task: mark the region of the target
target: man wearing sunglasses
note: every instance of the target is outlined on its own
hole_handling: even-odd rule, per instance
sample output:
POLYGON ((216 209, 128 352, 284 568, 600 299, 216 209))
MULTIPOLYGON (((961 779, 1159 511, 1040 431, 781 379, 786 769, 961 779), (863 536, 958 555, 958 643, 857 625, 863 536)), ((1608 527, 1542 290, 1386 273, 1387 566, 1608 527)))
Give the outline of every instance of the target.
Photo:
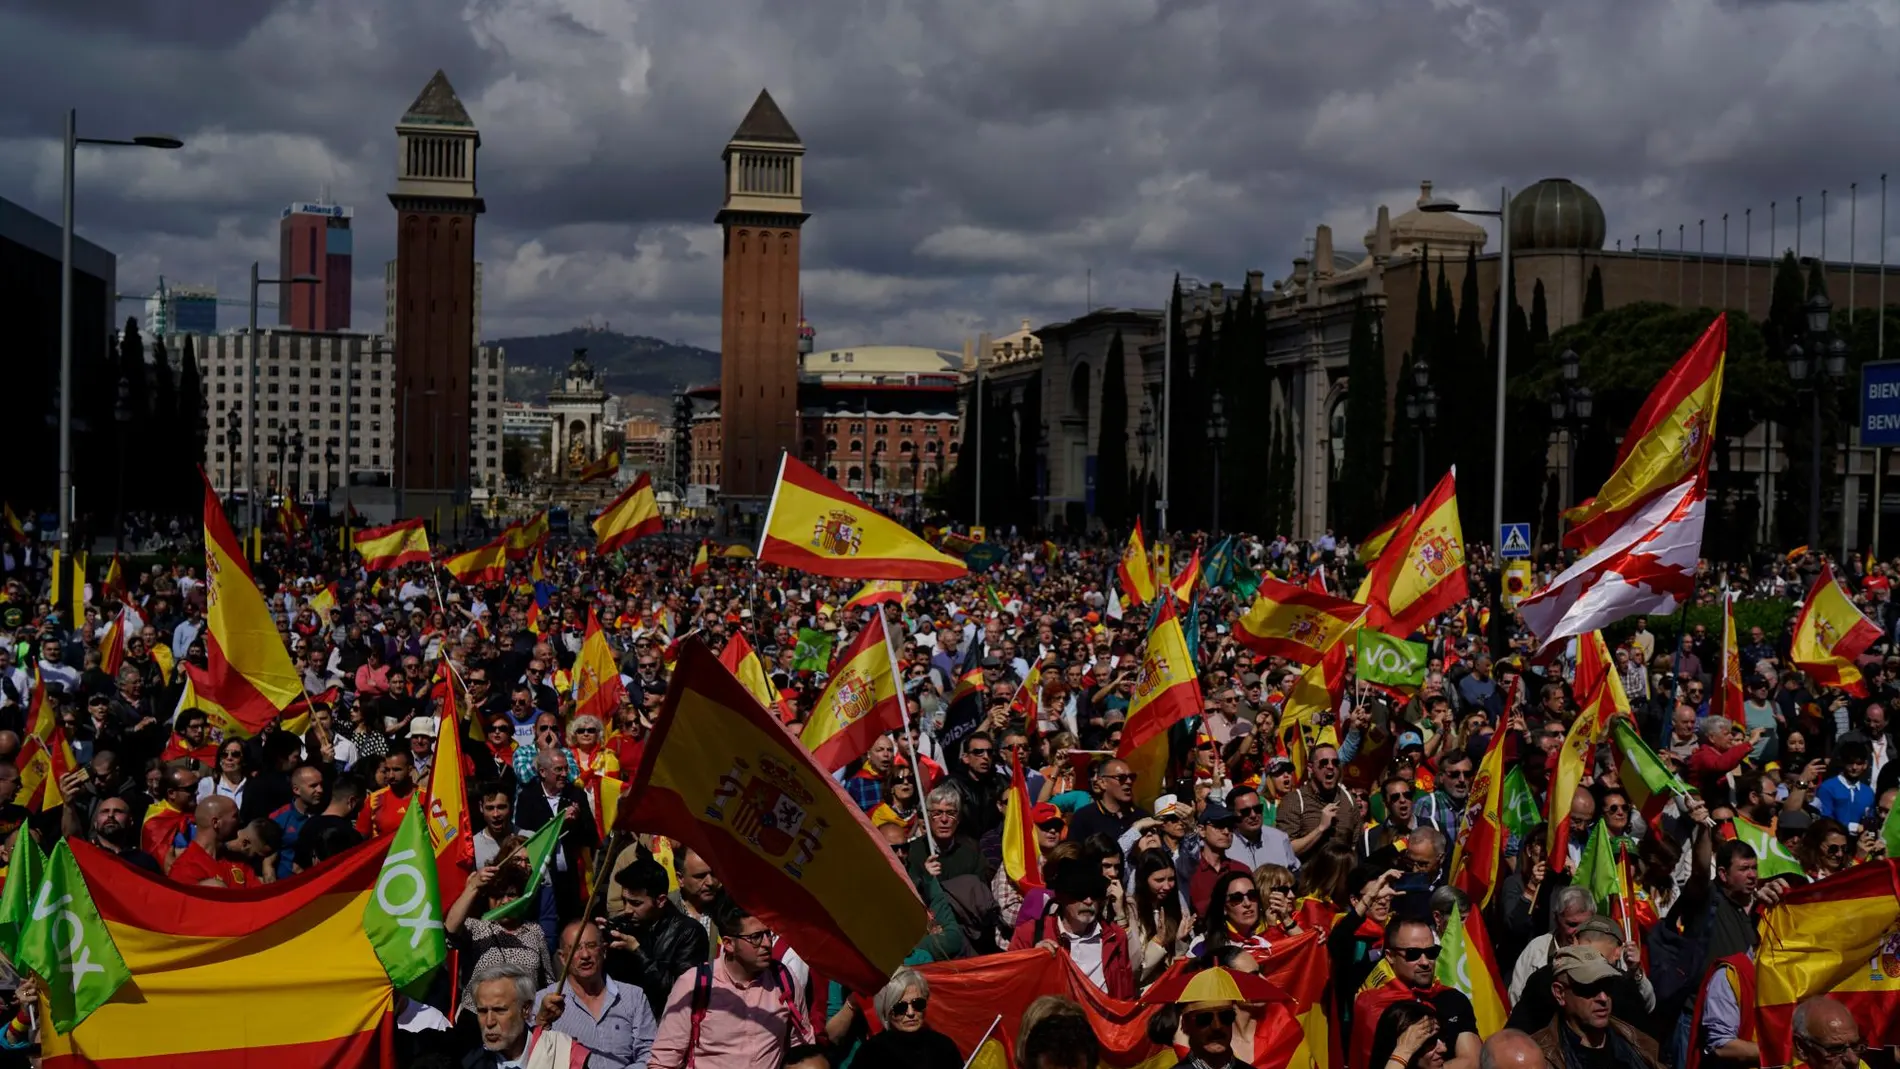
POLYGON ((1228 795, 1227 803, 1235 818, 1232 844, 1226 849, 1226 857, 1240 862, 1250 872, 1267 863, 1282 865, 1295 873, 1299 871, 1300 863, 1286 834, 1275 828, 1265 826, 1263 797, 1256 789, 1242 785, 1234 788, 1228 795))
POLYGON ((1280 802, 1276 816, 1276 827, 1290 838, 1294 853, 1303 860, 1309 859, 1329 837, 1350 848, 1364 820, 1364 812, 1351 793, 1339 783, 1340 761, 1337 748, 1329 744, 1314 747, 1309 760, 1307 777, 1298 790, 1280 802))
POLYGON ((1180 1027, 1187 1040, 1189 1055, 1180 1065, 1211 1069, 1245 1069, 1246 1064, 1235 1058, 1232 1048, 1232 1032, 1237 1017, 1236 1004, 1222 1001, 1203 1001, 1188 1004, 1183 1008, 1180 1027))
POLYGON ((1623 976, 1592 946, 1574 945, 1561 948, 1552 955, 1554 978, 1552 990, 1561 1008, 1545 1027, 1533 1035, 1552 1065, 1600 1065, 1652 1069, 1662 1069, 1657 1041, 1612 1015, 1612 992, 1623 976))
POLYGON ((1378 1020, 1389 1005, 1409 1000, 1430 1005, 1439 1023, 1438 1035, 1448 1050, 1446 1061, 1475 1066, 1480 1046, 1474 1011, 1468 996, 1436 982, 1436 966, 1440 950, 1437 935, 1428 917, 1407 915, 1394 917, 1386 926, 1383 943, 1386 959, 1393 972, 1392 980, 1360 991, 1354 1001, 1351 1069, 1384 1069, 1367 1065, 1378 1020))

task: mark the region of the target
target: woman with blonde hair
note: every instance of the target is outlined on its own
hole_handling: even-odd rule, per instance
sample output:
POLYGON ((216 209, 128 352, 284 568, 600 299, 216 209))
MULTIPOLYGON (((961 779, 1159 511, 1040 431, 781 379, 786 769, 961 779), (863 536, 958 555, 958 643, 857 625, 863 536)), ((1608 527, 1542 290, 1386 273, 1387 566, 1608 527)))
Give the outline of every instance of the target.
POLYGON ((605 730, 601 720, 592 714, 583 714, 572 718, 566 726, 565 738, 579 771, 575 781, 587 794, 591 802, 596 799, 602 777, 619 774, 620 764, 612 748, 605 745, 605 730))
POLYGON ((1297 934, 1301 929, 1294 917, 1296 898, 1294 874, 1287 867, 1273 863, 1267 863, 1259 866, 1254 873, 1255 885, 1261 898, 1266 927, 1290 934, 1297 934))

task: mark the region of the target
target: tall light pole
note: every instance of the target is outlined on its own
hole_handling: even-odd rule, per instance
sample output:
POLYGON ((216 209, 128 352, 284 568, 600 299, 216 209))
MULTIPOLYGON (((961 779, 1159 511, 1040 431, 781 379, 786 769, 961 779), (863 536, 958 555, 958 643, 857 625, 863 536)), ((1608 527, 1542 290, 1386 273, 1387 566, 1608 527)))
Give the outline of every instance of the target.
POLYGON ((1417 444, 1416 500, 1423 502, 1425 496, 1427 467, 1426 458, 1427 444, 1437 419, 1437 396, 1431 382, 1429 362, 1423 357, 1414 360, 1412 372, 1414 389, 1406 401, 1406 414, 1416 431, 1418 439, 1417 444))
POLYGON ((1211 508, 1211 531, 1215 536, 1220 532, 1219 513, 1221 494, 1221 457, 1228 431, 1228 424, 1223 409, 1223 397, 1217 388, 1210 397, 1210 413, 1207 428, 1207 436, 1212 454, 1213 470, 1213 498, 1211 508))
POLYGON ((260 524, 261 518, 258 508, 256 471, 257 383, 260 362, 258 328, 259 290, 262 285, 289 286, 299 284, 314 284, 320 281, 315 275, 302 274, 286 279, 265 279, 259 277, 259 263, 254 261, 250 269, 249 306, 247 341, 249 350, 247 363, 248 393, 245 461, 249 526, 254 529, 260 524))
POLYGON ((1497 353, 1495 414, 1495 438, 1491 536, 1501 538, 1502 528, 1505 449, 1506 379, 1510 317, 1509 313, 1514 297, 1511 269, 1510 198, 1508 188, 1501 187, 1500 208, 1496 210, 1468 209, 1447 198, 1435 197, 1418 206, 1422 212, 1448 212, 1471 216, 1498 218, 1501 244, 1499 298, 1501 304, 1497 311, 1497 353))
POLYGON ((1559 357, 1563 384, 1550 395, 1549 401, 1553 422, 1565 429, 1567 438, 1566 461, 1567 484, 1562 488, 1565 504, 1575 504, 1577 491, 1576 467, 1581 433, 1593 413, 1593 397, 1589 388, 1578 383, 1580 375, 1580 359, 1574 350, 1567 349, 1559 357))
POLYGON ((65 120, 63 154, 61 260, 58 496, 59 546, 63 556, 70 557, 73 514, 72 462, 73 262, 75 178, 75 155, 77 145, 131 146, 170 150, 182 147, 183 141, 170 135, 141 135, 128 140, 78 137, 76 109, 68 109, 65 120))
POLYGON ((1822 394, 1832 392, 1834 384, 1845 379, 1848 347, 1844 340, 1830 334, 1831 302, 1824 292, 1817 292, 1806 301, 1805 311, 1811 351, 1805 351, 1798 343, 1790 346, 1785 356, 1789 373, 1798 391, 1809 394, 1811 401, 1811 447, 1808 551, 1817 555, 1821 552, 1820 516, 1821 512, 1821 472, 1822 394))

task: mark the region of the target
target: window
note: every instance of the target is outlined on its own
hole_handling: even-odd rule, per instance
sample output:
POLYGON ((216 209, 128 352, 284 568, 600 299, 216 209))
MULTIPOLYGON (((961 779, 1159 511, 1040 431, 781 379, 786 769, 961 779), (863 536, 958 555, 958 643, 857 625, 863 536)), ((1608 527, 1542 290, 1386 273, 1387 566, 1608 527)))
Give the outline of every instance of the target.
POLYGON ((857 439, 853 439, 850 444, 849 452, 855 454, 861 454, 863 450, 863 444, 861 440, 857 439))
POLYGON ((913 443, 907 440, 900 441, 899 452, 906 455, 913 453, 913 443))
POLYGON ((275 395, 279 393, 279 384, 275 382, 267 383, 267 393, 271 395, 275 395))
POLYGON ((291 364, 288 370, 289 377, 294 378, 300 378, 301 369, 301 365, 291 364))
MULTIPOLYGON (((279 402, 273 400, 267 402, 267 411, 279 411, 279 402)), ((275 426, 275 421, 271 420, 271 425, 275 426)))
POLYGON ((913 433, 913 425, 907 422, 899 424, 899 433, 908 435, 913 433))
POLYGON ((926 437, 936 437, 939 432, 939 428, 937 424, 932 423, 925 426, 924 431, 926 437))
POLYGON ((875 424, 875 434, 881 436, 887 435, 889 432, 888 424, 884 422, 879 422, 875 424))
POLYGON ((861 422, 851 422, 849 433, 856 434, 860 434, 864 433, 864 424, 861 422))

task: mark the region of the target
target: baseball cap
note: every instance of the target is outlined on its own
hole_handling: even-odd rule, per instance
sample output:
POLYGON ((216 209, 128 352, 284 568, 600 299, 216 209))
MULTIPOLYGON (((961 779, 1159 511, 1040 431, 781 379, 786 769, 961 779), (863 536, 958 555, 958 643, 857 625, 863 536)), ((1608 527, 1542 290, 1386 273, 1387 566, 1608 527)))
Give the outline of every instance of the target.
POLYGON ((1154 813, 1157 818, 1174 813, 1185 815, 1191 814, 1191 807, 1184 803, 1175 794, 1164 794, 1157 798, 1154 805, 1154 813))
POLYGON ((1398 750, 1402 752, 1407 749, 1412 748, 1422 749, 1424 744, 1422 737, 1418 732, 1406 731, 1399 736, 1398 743, 1398 750))
POLYGON ((1577 930, 1577 935, 1593 934, 1615 939, 1620 943, 1625 940, 1625 934, 1620 926, 1611 918, 1598 914, 1585 921, 1577 930))
POLYGON ((1601 955, 1594 947, 1573 945, 1558 949, 1550 956, 1554 976, 1572 984, 1593 984, 1621 976, 1601 955))
POLYGON ((1044 802, 1036 805, 1030 810, 1031 823, 1038 826, 1063 819, 1061 810, 1052 803, 1044 802))
POLYGON ((1291 759, 1285 756, 1275 756, 1266 763, 1266 774, 1273 775, 1295 771, 1295 766, 1291 759))
POLYGON ((1201 823, 1209 825, 1232 824, 1236 819, 1235 815, 1224 803, 1217 801, 1208 801, 1201 815, 1201 823))

